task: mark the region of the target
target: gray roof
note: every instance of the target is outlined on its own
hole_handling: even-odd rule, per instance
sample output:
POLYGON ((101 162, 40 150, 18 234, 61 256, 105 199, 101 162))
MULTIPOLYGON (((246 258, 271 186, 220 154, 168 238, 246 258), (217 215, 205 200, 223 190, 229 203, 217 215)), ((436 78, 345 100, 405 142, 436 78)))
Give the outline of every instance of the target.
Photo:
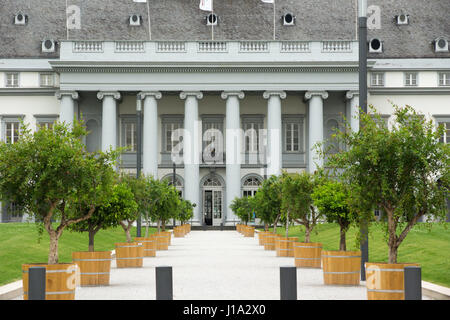
MULTIPOLYGON (((450 57, 450 52, 438 54, 433 52, 432 41, 439 36, 443 36, 450 40, 450 0, 369 0, 369 5, 375 4, 381 7, 381 30, 369 30, 368 38, 376 37, 383 41, 384 50, 383 54, 370 54, 371 58, 417 58, 450 57), (396 26, 392 18, 403 10, 410 15, 410 25, 396 26)), ((65 11, 66 0, 0 0, 0 58, 56 58, 58 54, 41 53, 41 41, 45 38, 60 40, 67 39, 65 11), (28 15, 28 22, 26 26, 13 25, 13 16, 20 12, 28 15)), ((356 0, 276 0, 276 40, 356 40, 357 20, 356 0), (289 11, 296 16, 296 26, 282 26, 280 17, 289 11)), ((81 9, 81 30, 69 30, 69 39, 84 40, 149 40, 149 35, 146 3, 136 3, 131 0, 67 0, 69 5, 78 5, 81 9), (144 20, 141 27, 130 27, 127 22, 131 14, 140 14, 144 20)), ((214 40, 273 40, 273 5, 263 3, 259 0, 216 0, 214 10, 219 17, 218 26, 214 27, 214 40)), ((199 0, 148 0, 150 8, 152 40, 211 40, 211 27, 204 25, 207 12, 199 10, 199 0)))

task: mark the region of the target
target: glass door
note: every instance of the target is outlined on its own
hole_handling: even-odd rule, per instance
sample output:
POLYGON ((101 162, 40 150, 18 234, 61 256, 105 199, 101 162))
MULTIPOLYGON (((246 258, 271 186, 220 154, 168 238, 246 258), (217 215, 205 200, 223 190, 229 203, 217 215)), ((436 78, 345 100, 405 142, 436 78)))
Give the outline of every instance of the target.
POLYGON ((213 206, 213 191, 211 190, 204 190, 204 203, 203 207, 204 211, 204 221, 205 225, 212 225, 213 219, 212 220, 213 206))
POLYGON ((213 190, 213 225, 216 226, 220 226, 220 225, 222 221, 222 191, 220 190, 213 190))

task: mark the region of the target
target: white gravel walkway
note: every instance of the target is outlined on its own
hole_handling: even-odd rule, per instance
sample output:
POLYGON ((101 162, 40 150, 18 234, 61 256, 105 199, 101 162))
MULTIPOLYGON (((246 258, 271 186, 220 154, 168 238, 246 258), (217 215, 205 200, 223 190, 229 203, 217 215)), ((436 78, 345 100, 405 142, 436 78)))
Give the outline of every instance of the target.
MULTIPOLYGON (((257 237, 251 238, 246 238, 236 231, 192 231, 183 238, 172 238, 172 243, 168 251, 157 251, 157 256, 153 258, 144 258, 144 268, 137 268, 117 269, 114 260, 112 264, 110 286, 104 287, 77 287, 76 292, 76 300, 117 299, 141 299, 152 300, 156 298, 155 287, 155 266, 173 266, 174 299, 197 300, 280 300, 279 267, 285 265, 294 266, 294 258, 276 257, 275 251, 266 251, 258 243, 257 237)), ((362 282, 360 286, 323 286, 322 270, 297 268, 298 299, 317 299, 366 300, 366 285, 362 282)))

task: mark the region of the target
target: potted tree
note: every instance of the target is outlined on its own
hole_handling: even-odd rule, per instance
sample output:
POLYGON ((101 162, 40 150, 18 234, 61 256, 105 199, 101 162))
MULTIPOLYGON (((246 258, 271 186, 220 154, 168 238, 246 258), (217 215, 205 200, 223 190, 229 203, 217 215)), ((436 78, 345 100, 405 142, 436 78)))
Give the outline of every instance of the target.
POLYGON ((346 234, 350 226, 358 220, 358 216, 350 205, 350 191, 347 185, 338 181, 329 180, 315 188, 312 197, 314 204, 318 209, 320 213, 324 215, 329 223, 338 223, 340 230, 339 251, 323 251, 322 256, 324 283, 328 285, 358 285, 360 282, 361 251, 347 251, 346 242, 346 234))
POLYGON ((449 193, 450 177, 450 145, 439 142, 445 131, 441 125, 436 129, 432 121, 428 121, 410 106, 400 107, 394 105, 394 116, 392 128, 382 124, 381 118, 373 107, 368 110, 376 116, 361 114, 361 131, 350 134, 347 130, 337 134, 336 139, 348 145, 349 149, 330 157, 330 166, 336 170, 343 170, 342 176, 352 187, 352 198, 370 203, 373 208, 380 208, 387 219, 381 221, 385 226, 388 251, 388 262, 366 263, 366 282, 368 299, 404 299, 403 269, 408 263, 398 261, 398 249, 410 231, 419 220, 426 216, 430 221, 435 220, 445 221, 446 209, 446 199, 449 193))
POLYGON ((157 232, 155 235, 157 242, 157 250, 167 250, 170 242, 171 233, 165 230, 166 222, 176 217, 180 209, 180 198, 177 190, 173 185, 168 185, 165 181, 161 181, 149 176, 148 181, 150 186, 147 198, 150 204, 148 208, 148 219, 154 222, 157 221, 157 232))
POLYGON ((96 208, 92 216, 88 219, 78 223, 69 226, 69 230, 80 232, 87 232, 89 237, 88 251, 72 252, 72 259, 78 266, 80 270, 81 279, 81 286, 90 286, 109 285, 110 275, 111 255, 112 251, 94 251, 94 244, 95 235, 101 230, 119 226, 122 220, 137 210, 137 205, 130 189, 122 183, 114 185, 105 202, 96 208))
POLYGON ((264 181, 256 194, 252 197, 251 202, 257 218, 264 222, 267 233, 263 236, 264 250, 275 250, 275 241, 278 237, 276 228, 281 215, 281 188, 280 177, 273 175, 264 181), (273 229, 272 233, 268 233, 269 225, 273 223, 273 229))
POLYGON ((103 203, 106 192, 113 184, 115 172, 112 166, 119 153, 114 151, 94 153, 87 152, 85 146, 80 139, 87 134, 81 121, 74 121, 72 128, 60 123, 55 123, 52 129, 43 128, 33 133, 24 124, 19 141, 13 144, 0 143, 0 194, 1 200, 12 201, 19 204, 31 215, 40 226, 48 232, 50 240, 49 254, 47 263, 39 264, 26 264, 22 265, 23 275, 24 299, 27 299, 28 277, 28 270, 30 266, 40 265, 46 267, 47 273, 46 299, 74 299, 76 285, 75 280, 76 265, 72 263, 59 263, 58 254, 58 242, 64 230, 71 225, 89 219, 94 212, 97 205, 103 203), (80 206, 89 210, 78 210, 80 206))
POLYGON ((119 218, 120 224, 125 232, 127 242, 123 243, 115 243, 116 264, 118 268, 139 267, 143 267, 144 247, 143 242, 133 241, 131 234, 131 229, 134 223, 145 209, 144 203, 145 193, 145 177, 142 175, 137 177, 126 175, 121 175, 120 182, 124 187, 124 191, 121 195, 124 198, 119 201, 129 202, 128 208, 134 210, 127 210, 123 212, 119 218), (125 192, 126 188, 131 192, 125 192), (135 206, 131 205, 134 200, 135 206))
POLYGON ((243 235, 246 237, 253 237, 254 235, 254 228, 248 226, 248 223, 251 219, 251 217, 253 213, 253 209, 251 205, 251 203, 248 197, 245 196, 240 198, 236 197, 232 202, 230 206, 230 208, 235 214, 235 215, 239 217, 241 221, 245 223, 246 224, 242 227, 243 235))
MULTIPOLYGON (((183 236, 189 232, 190 230, 189 228, 189 224, 185 224, 193 217, 193 210, 196 204, 192 204, 189 200, 180 199, 180 205, 177 217, 181 224, 179 228, 182 230, 183 236)), ((175 235, 175 230, 174 232, 174 237, 175 235)))

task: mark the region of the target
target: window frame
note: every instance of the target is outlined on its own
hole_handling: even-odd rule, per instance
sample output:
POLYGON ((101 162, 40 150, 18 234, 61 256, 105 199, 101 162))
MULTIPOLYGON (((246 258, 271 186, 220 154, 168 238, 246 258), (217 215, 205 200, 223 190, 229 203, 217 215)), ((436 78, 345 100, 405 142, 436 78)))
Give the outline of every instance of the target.
MULTIPOLYGON (((8 143, 11 143, 7 141, 7 124, 10 123, 18 123, 18 137, 17 141, 20 137, 21 133, 21 121, 23 121, 25 116, 23 115, 8 115, 4 116, 0 116, 1 124, 1 141, 8 143)), ((15 143, 14 141, 13 144, 15 143)))
POLYGON ((438 86, 441 87, 446 87, 450 86, 450 72, 439 72, 438 77, 438 86))
POLYGON ((371 87, 384 87, 385 85, 385 72, 371 72, 371 74, 370 83, 371 87), (381 83, 377 83, 379 82, 378 80, 376 84, 374 84, 374 79, 376 78, 377 80, 380 79, 381 83), (377 77, 380 76, 380 78, 377 77))
POLYGON ((252 154, 257 154, 262 152, 261 139, 262 139, 261 132, 264 128, 264 115, 241 115, 241 125, 243 133, 242 150, 243 153, 247 154, 251 153, 252 154), (247 141, 245 133, 246 129, 244 128, 248 125, 259 126, 259 130, 253 129, 256 130, 256 150, 250 150, 250 146, 254 146, 254 140, 249 145, 249 150, 247 150, 247 145, 246 141, 247 141))
MULTIPOLYGON (((172 125, 176 124, 179 125, 179 128, 182 129, 184 128, 184 116, 182 115, 161 115, 161 153, 170 154, 172 150, 167 150, 168 145, 166 127, 168 125, 172 125)), ((173 148, 173 144, 171 140, 172 149, 173 148)))
MULTIPOLYGON (((131 124, 133 124, 135 129, 136 140, 137 140, 137 117, 136 115, 120 115, 120 147, 127 147, 126 140, 126 125, 131 124)), ((127 150, 122 153, 129 154, 136 154, 137 150, 127 150)), ((136 145, 136 149, 137 149, 137 141, 136 142, 135 140, 136 145)), ((134 138, 133 136, 132 141, 134 138)))
MULTIPOLYGON (((440 124, 445 124, 445 127, 446 131, 450 130, 450 115, 433 115, 437 129, 440 124), (447 127, 446 123, 447 124, 448 122, 449 126, 447 127)), ((450 142, 450 138, 447 142, 447 135, 448 134, 444 133, 444 136, 439 139, 443 139, 443 141, 445 144, 449 144, 450 142)), ((450 137, 450 135, 448 136, 450 137)))
POLYGON ((52 123, 53 126, 55 122, 58 121, 59 116, 57 115, 34 115, 34 116, 36 120, 36 130, 39 130, 39 125, 42 124, 47 124, 52 123))
POLYGON ((55 75, 54 73, 50 73, 46 72, 48 73, 40 73, 39 76, 39 83, 40 87, 48 88, 55 87, 55 75), (52 83, 50 84, 43 84, 44 75, 45 76, 50 76, 52 83))
MULTIPOLYGON (((304 154, 306 151, 306 135, 305 116, 301 114, 294 114, 290 115, 282 115, 282 147, 283 153, 290 154, 304 154), (287 145, 286 141, 287 135, 286 126, 294 124, 299 125, 298 132, 298 150, 287 150, 287 145)), ((295 139, 294 138, 291 133, 291 140, 295 139)), ((290 142, 293 143, 293 141, 290 142)))
POLYGON ((405 72, 404 75, 404 85, 408 87, 416 87, 419 85, 418 76, 418 72, 405 72), (409 80, 411 80, 411 83, 408 83, 409 80))
POLYGON ((20 87, 20 73, 18 72, 6 72, 5 75, 5 87, 8 88, 16 88, 20 87), (8 83, 8 77, 11 76, 17 76, 17 84, 13 83, 10 86, 8 83))

